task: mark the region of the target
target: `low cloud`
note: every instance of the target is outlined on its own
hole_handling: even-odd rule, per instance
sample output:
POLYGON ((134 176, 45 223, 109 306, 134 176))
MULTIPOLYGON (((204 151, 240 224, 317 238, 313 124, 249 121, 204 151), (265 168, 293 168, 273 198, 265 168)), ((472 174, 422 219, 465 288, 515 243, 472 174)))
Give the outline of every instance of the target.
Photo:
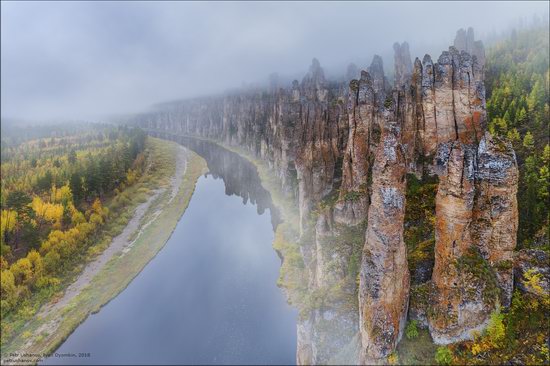
POLYGON ((236 2, 1 2, 1 98, 2 116, 38 120, 62 118, 83 119, 98 119, 107 115, 142 111, 159 102, 220 92, 226 89, 266 80, 268 74, 275 71, 289 77, 302 77, 313 57, 317 57, 329 75, 343 74, 348 63, 352 61, 364 69, 374 54, 383 55, 387 71, 391 67, 393 41, 409 41, 413 57, 431 53, 436 57, 440 51, 450 45, 458 28, 472 26, 476 29, 476 38, 483 38, 523 21, 528 22, 536 15, 548 18, 547 2, 364 2, 268 2, 262 3, 236 2))

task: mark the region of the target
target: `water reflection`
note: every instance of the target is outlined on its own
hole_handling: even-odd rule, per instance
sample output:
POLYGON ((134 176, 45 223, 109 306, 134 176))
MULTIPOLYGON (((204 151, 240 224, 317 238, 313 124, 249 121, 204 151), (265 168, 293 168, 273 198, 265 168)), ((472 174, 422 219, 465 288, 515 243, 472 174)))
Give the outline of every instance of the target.
POLYGON ((216 179, 221 178, 225 185, 225 193, 228 195, 236 195, 242 197, 244 205, 249 201, 257 207, 258 214, 262 215, 267 208, 270 211, 273 229, 280 223, 280 215, 276 207, 272 205, 271 197, 269 192, 263 188, 255 166, 235 153, 228 150, 214 143, 192 137, 154 132, 152 135, 172 140, 194 151, 206 160, 209 169, 209 173, 216 179))
POLYGON ((180 220, 167 244, 121 294, 79 326, 56 352, 60 354, 73 353, 91 353, 91 358, 52 358, 43 364, 290 364, 296 360, 296 310, 288 305, 284 294, 276 285, 279 274, 280 261, 271 246, 274 234, 273 227, 279 220, 272 207, 268 192, 261 187, 254 167, 237 155, 212 144, 197 140, 180 141, 199 153, 207 160, 211 174, 200 178, 187 210, 180 220))

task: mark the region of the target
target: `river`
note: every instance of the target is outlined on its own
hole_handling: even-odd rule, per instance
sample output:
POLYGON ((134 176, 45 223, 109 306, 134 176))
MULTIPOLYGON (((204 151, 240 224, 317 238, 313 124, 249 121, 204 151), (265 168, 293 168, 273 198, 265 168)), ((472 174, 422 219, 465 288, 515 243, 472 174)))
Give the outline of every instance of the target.
POLYGON ((274 237, 274 229, 279 222, 277 211, 272 207, 269 193, 263 189, 254 166, 236 154, 211 143, 192 139, 180 139, 181 143, 193 149, 207 161, 210 172, 198 180, 193 197, 166 245, 132 282, 127 288, 98 312, 88 317, 55 352, 59 354, 74 353, 89 353, 90 357, 49 358, 43 364, 293 364, 296 357, 296 328, 297 312, 286 303, 285 295, 276 285, 281 261, 271 245, 274 237))

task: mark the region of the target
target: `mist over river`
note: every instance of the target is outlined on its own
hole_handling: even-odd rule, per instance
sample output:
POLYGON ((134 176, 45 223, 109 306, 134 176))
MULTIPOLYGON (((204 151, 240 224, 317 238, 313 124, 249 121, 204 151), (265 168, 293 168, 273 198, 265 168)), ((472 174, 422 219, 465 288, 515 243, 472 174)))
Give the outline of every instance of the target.
POLYGON ((296 363, 296 325, 297 311, 289 306, 281 289, 276 286, 281 260, 272 247, 274 229, 279 221, 277 211, 272 208, 269 193, 262 188, 255 167, 236 154, 212 144, 196 140, 181 141, 206 159, 210 172, 198 180, 195 192, 188 207, 165 246, 130 284, 127 288, 97 313, 90 316, 55 352, 59 354, 74 353, 77 357, 50 358, 43 364, 285 364, 296 363), (80 353, 89 353, 91 357, 78 357, 80 353))

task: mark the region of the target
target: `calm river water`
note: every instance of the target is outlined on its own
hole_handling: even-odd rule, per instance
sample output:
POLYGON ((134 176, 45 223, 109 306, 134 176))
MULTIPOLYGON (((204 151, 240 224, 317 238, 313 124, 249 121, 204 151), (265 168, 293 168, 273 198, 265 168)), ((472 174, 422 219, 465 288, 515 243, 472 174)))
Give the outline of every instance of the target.
POLYGON ((274 235, 273 229, 279 222, 277 212, 272 208, 269 194, 262 188, 255 168, 239 156, 215 145, 197 140, 180 139, 180 143, 190 147, 206 159, 211 173, 200 178, 188 208, 180 220, 167 244, 122 293, 80 325, 56 352, 61 353, 90 353, 91 358, 50 358, 45 364, 295 364, 297 312, 287 304, 283 293, 276 285, 281 261, 271 246, 274 235))

